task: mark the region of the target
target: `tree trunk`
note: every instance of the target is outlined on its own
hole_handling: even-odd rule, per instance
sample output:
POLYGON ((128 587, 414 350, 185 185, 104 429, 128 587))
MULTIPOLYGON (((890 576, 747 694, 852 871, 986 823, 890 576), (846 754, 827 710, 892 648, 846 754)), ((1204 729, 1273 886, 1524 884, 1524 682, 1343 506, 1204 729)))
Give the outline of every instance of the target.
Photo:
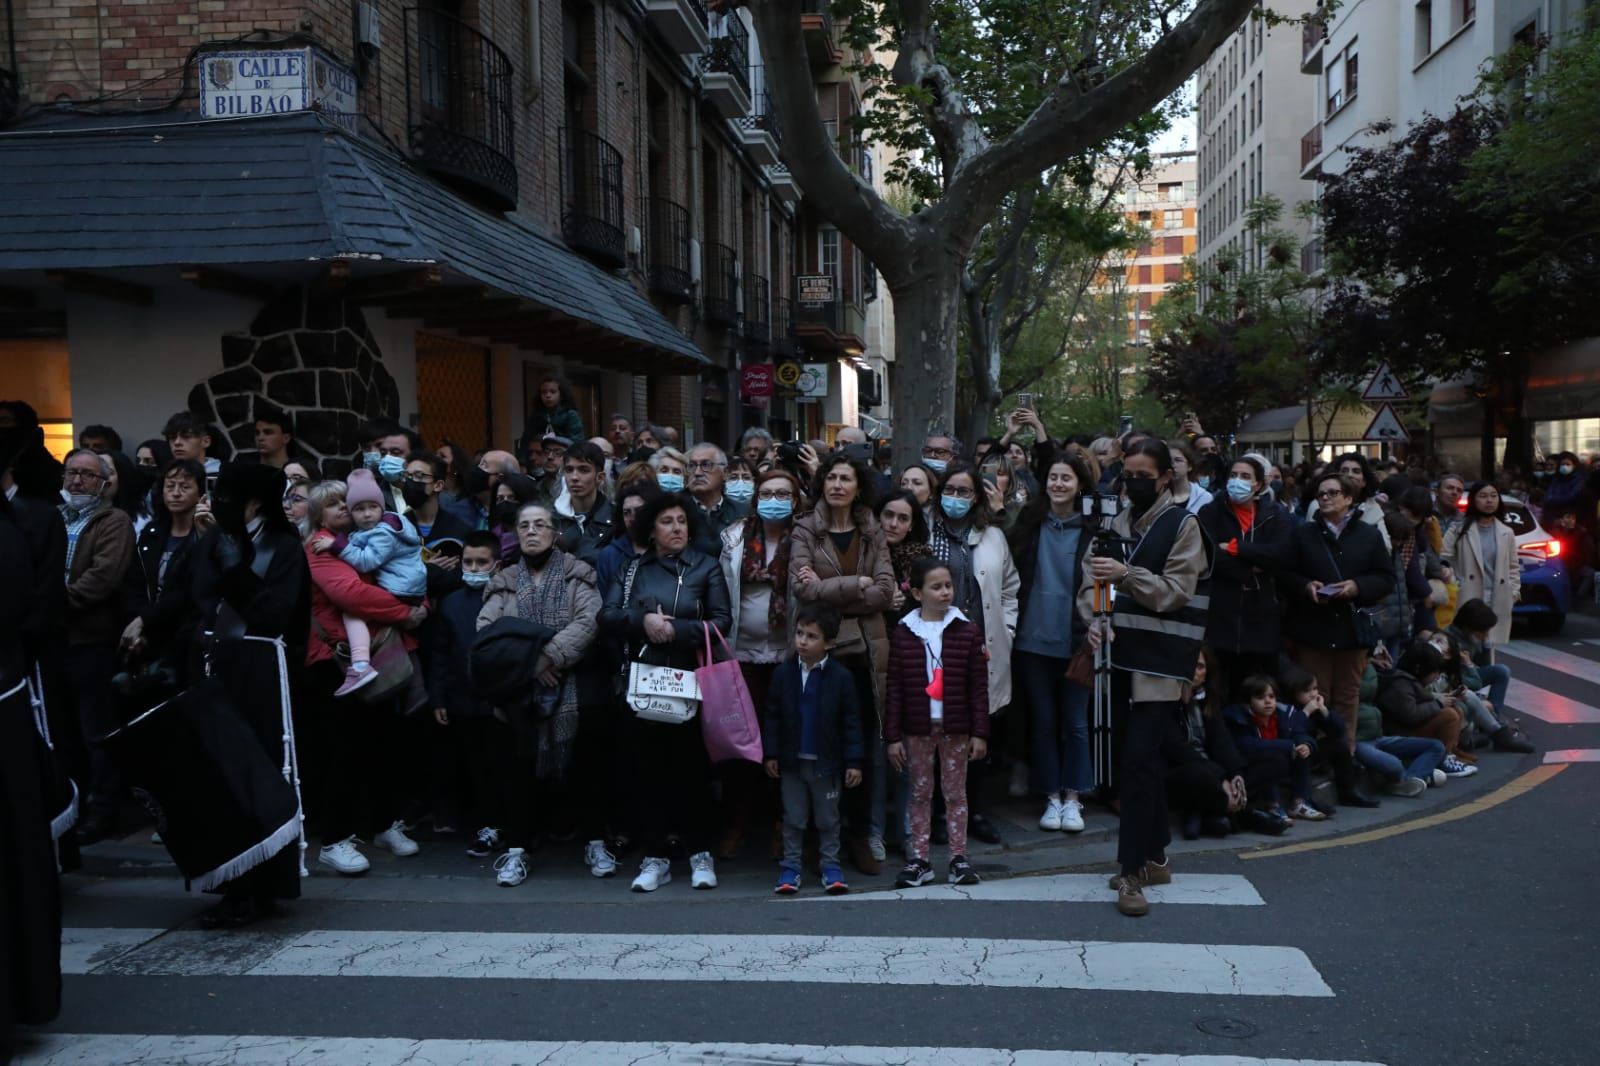
POLYGON ((1507 436, 1503 465, 1507 467, 1515 466, 1522 477, 1529 477, 1533 455, 1533 422, 1525 415, 1529 361, 1520 358, 1506 368, 1501 388, 1501 408, 1507 436))
POLYGON ((919 460, 925 436, 934 431, 955 432, 955 389, 961 304, 959 280, 960 262, 952 257, 940 257, 893 290, 896 338, 892 396, 893 454, 897 470, 919 460))

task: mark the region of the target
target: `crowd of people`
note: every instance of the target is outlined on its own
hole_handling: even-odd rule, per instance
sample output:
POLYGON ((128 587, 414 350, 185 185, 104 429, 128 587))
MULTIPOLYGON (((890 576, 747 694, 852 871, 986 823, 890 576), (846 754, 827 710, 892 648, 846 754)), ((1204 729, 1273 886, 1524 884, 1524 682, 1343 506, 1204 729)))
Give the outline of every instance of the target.
MULTIPOLYGON (((206 682, 222 690, 260 743, 251 753, 296 787, 294 820, 264 817, 259 841, 185 876, 224 895, 208 921, 242 926, 298 892, 294 839, 313 838, 305 862, 351 877, 369 869, 369 847, 404 857, 455 840, 509 888, 545 864, 581 862, 599 879, 636 860, 633 891, 655 892, 686 867, 693 889, 717 887, 717 863, 760 852, 778 863, 777 893, 849 891, 845 866, 876 876, 898 851, 902 888, 933 881, 935 846, 951 883, 975 883, 966 840, 1000 841, 990 806, 1001 793, 1038 799, 1040 832, 1083 832, 1095 803, 1119 819, 1118 909, 1146 914, 1145 886, 1170 881, 1170 834, 1284 833, 1292 825, 1471 776, 1481 750, 1531 751, 1504 708, 1510 672, 1493 654, 1508 637, 1520 572, 1515 538, 1498 516, 1513 484, 1428 475, 1350 453, 1290 470, 1186 422, 1174 432, 1052 438, 1035 410, 1012 411, 1004 435, 967 445, 945 430, 927 433, 919 462, 895 470, 888 448, 847 426, 831 441, 780 441, 752 427, 729 449, 617 413, 588 433, 564 382, 550 378, 516 448, 473 450, 383 421, 365 425, 336 477, 296 451, 292 417, 257 407, 256 450, 221 459, 217 432, 188 411, 130 450, 110 426, 88 426, 62 463, 51 458, 28 405, 0 403, 1 533, 26 547, 27 594, 7 616, 5 689, 26 678, 77 804, 75 828, 56 825, 63 854, 150 821, 177 857, 192 823, 116 742, 145 713, 206 682), (735 661, 762 737, 760 758, 713 759, 700 722, 723 709, 644 689, 728 655, 735 661)), ((1563 454, 1532 490, 1559 536, 1593 536, 1596 479, 1563 454)))

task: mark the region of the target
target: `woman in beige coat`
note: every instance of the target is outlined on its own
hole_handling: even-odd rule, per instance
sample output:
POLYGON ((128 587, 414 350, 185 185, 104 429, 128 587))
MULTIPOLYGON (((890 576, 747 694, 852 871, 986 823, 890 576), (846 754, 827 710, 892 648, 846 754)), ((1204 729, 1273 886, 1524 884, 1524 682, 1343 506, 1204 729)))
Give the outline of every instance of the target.
POLYGON ((1445 537, 1442 557, 1453 569, 1459 588, 1459 603, 1478 598, 1492 608, 1499 620, 1487 640, 1492 647, 1509 642, 1514 608, 1520 597, 1521 565, 1518 557, 1515 534, 1500 518, 1503 512, 1500 493, 1492 483, 1480 482, 1470 486, 1467 514, 1464 521, 1455 525, 1445 537))
POLYGON ((885 856, 882 833, 880 806, 870 801, 885 788, 880 721, 882 676, 887 667, 888 637, 883 613, 891 604, 896 584, 890 554, 883 532, 874 515, 870 472, 864 463, 837 451, 824 459, 813 482, 814 509, 794 522, 788 569, 791 601, 825 603, 839 611, 844 622, 830 654, 849 669, 855 680, 861 708, 863 734, 875 749, 862 787, 847 791, 841 803, 849 828, 843 839, 854 865, 869 876, 879 873, 885 856))

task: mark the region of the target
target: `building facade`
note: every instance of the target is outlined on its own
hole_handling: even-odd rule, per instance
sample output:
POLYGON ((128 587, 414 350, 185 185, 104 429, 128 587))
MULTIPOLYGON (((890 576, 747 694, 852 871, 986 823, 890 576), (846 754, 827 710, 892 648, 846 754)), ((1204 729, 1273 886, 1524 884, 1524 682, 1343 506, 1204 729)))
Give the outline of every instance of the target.
POLYGON ((1105 275, 1093 290, 1096 296, 1120 301, 1125 307, 1128 344, 1143 347, 1150 343, 1155 307, 1171 287, 1184 279, 1185 260, 1197 254, 1197 161, 1195 152, 1175 152, 1157 156, 1152 170, 1138 183, 1131 183, 1118 195, 1129 228, 1146 232, 1146 239, 1129 252, 1109 255, 1105 275))
MULTIPOLYGON (((1210 264, 1224 249, 1236 253, 1245 269, 1259 268, 1264 252, 1245 225, 1248 204, 1270 194, 1283 203, 1282 226, 1306 242, 1307 226, 1294 214, 1298 204, 1315 196, 1315 187, 1303 179, 1298 157, 1290 147, 1308 127, 1312 116, 1300 70, 1302 28, 1293 24, 1268 25, 1264 19, 1251 17, 1209 57, 1197 75, 1195 86, 1198 123, 1199 262, 1210 264)), ((1274 12, 1290 17, 1305 17, 1315 10, 1314 0, 1289 0, 1271 5, 1274 12)))
MULTIPOLYGON (((107 422, 137 441, 186 405, 211 420, 232 445, 248 450, 255 408, 267 404, 294 413, 302 444, 321 459, 349 458, 358 421, 383 414, 470 449, 517 439, 543 375, 564 376, 592 433, 612 411, 677 427, 686 440, 732 441, 747 424, 806 433, 824 427, 824 409, 789 390, 750 396, 749 382, 784 376, 747 370, 786 361, 823 363, 843 393, 864 353, 872 273, 848 240, 813 217, 782 162, 780 132, 768 109, 764 69, 747 12, 709 13, 699 0, 372 0, 179 0, 169 3, 0 0, 0 366, 0 392, 35 401, 59 437, 71 423, 107 422), (835 299, 799 307, 799 277, 830 276, 835 299)), ((862 105, 826 5, 804 18, 820 103, 842 131, 862 105)), ((841 149, 870 174, 871 153, 841 135, 841 149)))

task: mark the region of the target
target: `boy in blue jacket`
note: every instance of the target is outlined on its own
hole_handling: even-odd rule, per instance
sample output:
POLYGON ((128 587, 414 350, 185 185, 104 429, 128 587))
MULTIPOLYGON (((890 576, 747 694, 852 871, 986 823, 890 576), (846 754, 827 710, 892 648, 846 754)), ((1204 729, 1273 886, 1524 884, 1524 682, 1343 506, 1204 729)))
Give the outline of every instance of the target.
POLYGON ((769 686, 762 726, 766 773, 781 782, 784 854, 776 894, 792 895, 799 891, 803 838, 809 819, 817 826, 824 889, 831 895, 848 892, 839 864, 841 773, 844 787, 857 787, 862 779, 864 747, 855 682, 847 667, 829 660, 828 652, 842 625, 839 614, 826 604, 803 604, 796 613, 794 635, 796 657, 779 664, 769 686))
POLYGON ((1247 702, 1226 707, 1223 714, 1238 749, 1247 758, 1259 753, 1279 755, 1288 761, 1292 786, 1292 804, 1286 814, 1276 802, 1269 813, 1278 818, 1291 817, 1311 821, 1321 820, 1327 816, 1311 805, 1311 762, 1318 748, 1305 715, 1291 706, 1278 703, 1275 682, 1270 676, 1259 674, 1247 677, 1240 688, 1247 702))

